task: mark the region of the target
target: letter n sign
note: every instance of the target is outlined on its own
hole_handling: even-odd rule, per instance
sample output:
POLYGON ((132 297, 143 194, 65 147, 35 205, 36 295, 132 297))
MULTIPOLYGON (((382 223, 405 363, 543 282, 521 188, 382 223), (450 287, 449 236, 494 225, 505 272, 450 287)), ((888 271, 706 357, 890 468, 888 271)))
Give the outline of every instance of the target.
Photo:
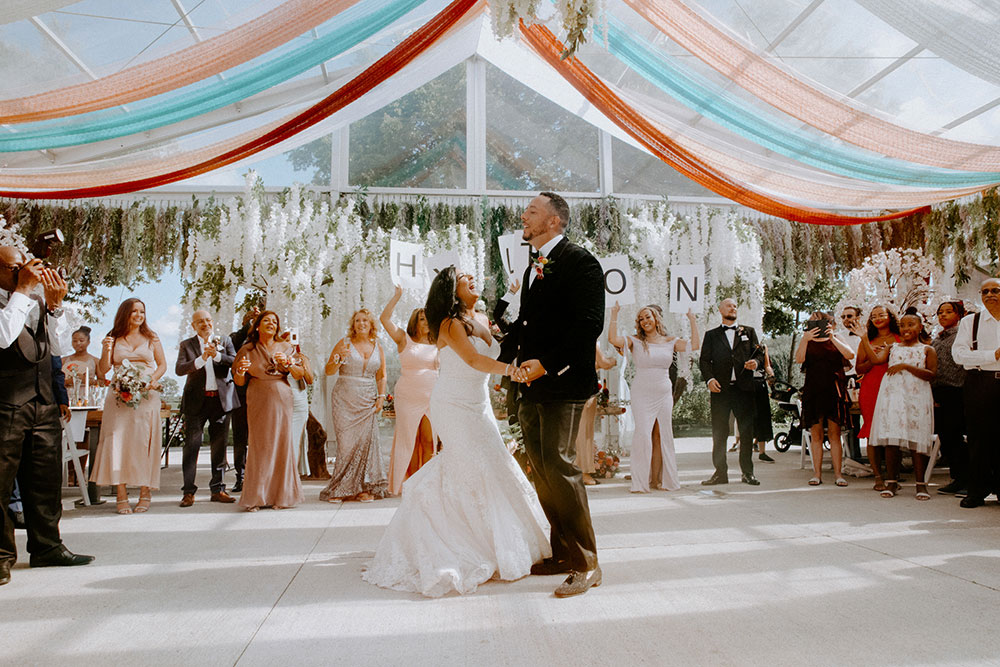
POLYGON ((691 265, 674 265, 670 267, 670 284, 671 292, 670 296, 669 313, 685 313, 689 310, 695 313, 703 313, 704 303, 704 292, 705 286, 703 265, 695 264, 691 265))

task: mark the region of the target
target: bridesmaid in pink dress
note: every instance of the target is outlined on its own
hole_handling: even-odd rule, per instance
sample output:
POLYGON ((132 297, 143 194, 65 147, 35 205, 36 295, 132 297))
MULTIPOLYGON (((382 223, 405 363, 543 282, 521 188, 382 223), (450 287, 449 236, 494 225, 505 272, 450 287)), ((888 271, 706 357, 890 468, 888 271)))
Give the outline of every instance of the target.
POLYGON ((394 397, 396 420, 389 472, 390 493, 397 496, 401 493, 403 482, 414 473, 433 456, 435 439, 429 418, 430 396, 438 376, 438 347, 429 343, 429 329, 423 308, 413 309, 405 331, 395 326, 391 319, 394 309, 402 295, 402 287, 396 286, 395 294, 381 314, 380 321, 391 338, 396 342, 400 360, 400 375, 394 390, 394 397))
POLYGON ((112 330, 103 341, 102 355, 96 367, 100 377, 113 368, 117 372, 126 360, 148 373, 147 395, 135 408, 119 403, 114 392, 109 389, 104 403, 100 435, 90 481, 100 485, 116 486, 116 509, 119 514, 133 514, 127 494, 127 485, 140 486, 140 498, 133 512, 140 513, 148 511, 151 500, 151 488, 159 488, 162 433, 160 425, 160 386, 158 382, 167 369, 161 341, 147 325, 144 302, 131 297, 121 304, 116 314, 112 330))
POLYGON ((233 380, 239 386, 249 383, 247 390, 248 446, 245 473, 239 504, 252 513, 262 507, 288 508, 304 502, 304 495, 297 469, 297 453, 292 441, 293 391, 287 378, 297 381, 304 376, 305 370, 293 357, 294 346, 276 339, 280 329, 279 317, 272 311, 265 311, 259 315, 245 343, 238 352, 233 364, 233 380))

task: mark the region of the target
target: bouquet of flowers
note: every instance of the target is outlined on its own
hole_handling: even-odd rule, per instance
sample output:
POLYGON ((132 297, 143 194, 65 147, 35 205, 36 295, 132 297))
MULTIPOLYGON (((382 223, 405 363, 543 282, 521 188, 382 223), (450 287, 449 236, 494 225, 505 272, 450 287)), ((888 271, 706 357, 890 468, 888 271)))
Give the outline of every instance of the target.
POLYGON ((116 400, 120 405, 136 408, 142 400, 148 396, 147 386, 149 382, 149 378, 139 367, 132 364, 126 358, 115 371, 111 384, 111 389, 114 393, 116 400))
POLYGON ((619 456, 602 450, 596 453, 595 458, 595 466, 596 470, 591 476, 604 479, 612 478, 619 471, 620 460, 619 456))
POLYGON ((395 415, 394 396, 391 394, 387 394, 383 401, 383 414, 390 415, 388 414, 395 415))

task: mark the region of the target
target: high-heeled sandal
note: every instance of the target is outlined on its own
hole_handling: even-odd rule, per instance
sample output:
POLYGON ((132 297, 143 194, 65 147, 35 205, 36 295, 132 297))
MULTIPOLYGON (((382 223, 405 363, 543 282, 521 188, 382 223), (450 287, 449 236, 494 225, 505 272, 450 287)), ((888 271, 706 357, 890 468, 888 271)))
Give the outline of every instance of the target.
POLYGON ((873 490, 880 492, 886 490, 886 486, 884 480, 876 478, 876 480, 873 486, 873 490))
POLYGON ((117 513, 121 515, 125 515, 132 514, 133 510, 130 505, 127 497, 124 499, 116 499, 116 509, 117 513))
POLYGON ((151 500, 151 496, 142 497, 141 494, 139 500, 134 510, 135 513, 143 513, 147 512, 150 506, 151 500))
POLYGON ((897 493, 899 488, 898 482, 895 480, 885 480, 886 488, 879 493, 882 498, 890 498, 894 497, 897 493))

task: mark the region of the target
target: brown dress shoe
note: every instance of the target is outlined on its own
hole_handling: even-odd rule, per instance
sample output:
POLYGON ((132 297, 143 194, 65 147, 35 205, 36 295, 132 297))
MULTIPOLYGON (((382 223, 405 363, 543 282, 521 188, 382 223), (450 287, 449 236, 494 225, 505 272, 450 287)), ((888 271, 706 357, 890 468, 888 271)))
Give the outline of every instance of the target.
POLYGON ((589 572, 581 572, 573 571, 563 584, 555 590, 554 595, 561 598, 579 595, 584 593, 592 587, 600 586, 602 582, 602 569, 598 566, 589 572))
POLYGON ((215 502, 228 503, 232 503, 236 502, 236 498, 229 495, 224 491, 219 492, 211 494, 211 501, 215 502))
POLYGON ((179 505, 181 507, 189 507, 193 505, 195 497, 194 494, 184 494, 181 501, 179 505))

